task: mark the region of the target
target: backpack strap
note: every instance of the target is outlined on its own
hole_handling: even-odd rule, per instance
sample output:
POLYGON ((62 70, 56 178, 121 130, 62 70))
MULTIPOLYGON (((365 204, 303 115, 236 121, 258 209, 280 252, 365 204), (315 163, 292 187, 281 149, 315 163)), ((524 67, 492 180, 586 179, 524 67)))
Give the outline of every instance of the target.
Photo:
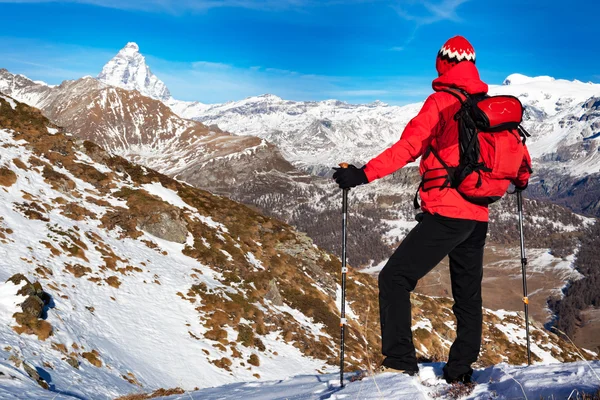
POLYGON ((433 189, 438 189, 442 190, 449 187, 453 187, 454 175, 455 168, 449 167, 445 161, 440 156, 435 148, 431 145, 429 145, 422 158, 427 158, 431 153, 437 159, 442 166, 443 167, 425 171, 422 176, 422 178, 414 197, 413 203, 415 210, 420 208, 418 197, 420 190, 426 192, 433 189), (432 183, 436 181, 439 183, 432 183))
POLYGON ((522 125, 517 126, 517 130, 519 134, 522 138, 523 139, 522 141, 525 145, 527 138, 531 136, 524 128, 522 125))
POLYGON ((450 94, 459 100, 461 104, 465 104, 463 103, 468 100, 470 97, 469 93, 461 89, 452 87, 451 87, 446 88, 441 90, 442 91, 450 94))

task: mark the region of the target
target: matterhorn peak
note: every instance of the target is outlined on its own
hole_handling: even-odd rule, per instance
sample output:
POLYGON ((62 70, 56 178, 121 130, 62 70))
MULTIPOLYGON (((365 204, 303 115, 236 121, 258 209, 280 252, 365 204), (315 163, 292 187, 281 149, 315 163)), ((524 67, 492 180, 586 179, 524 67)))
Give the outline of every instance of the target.
POLYGON ((134 42, 128 42, 124 49, 132 49, 136 51, 139 51, 139 46, 134 42))
POLYGON ((129 42, 122 50, 103 67, 102 71, 97 77, 100 81, 109 85, 120 87, 127 90, 136 90, 146 96, 163 101, 171 100, 171 95, 165 84, 153 74, 147 65, 145 58, 139 51, 139 46, 134 42, 129 42))

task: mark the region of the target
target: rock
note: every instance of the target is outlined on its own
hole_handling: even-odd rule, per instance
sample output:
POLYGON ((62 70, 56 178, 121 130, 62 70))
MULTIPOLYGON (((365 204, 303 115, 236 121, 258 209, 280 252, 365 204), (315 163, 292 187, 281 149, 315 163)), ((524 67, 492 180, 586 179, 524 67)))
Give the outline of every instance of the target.
POLYGON ((66 362, 74 368, 79 369, 79 366, 80 364, 76 357, 71 357, 73 356, 66 358, 66 362))
POLYGON ((269 283, 269 289, 265 296, 265 299, 271 301, 274 305, 278 306, 282 306, 284 305, 283 300, 280 293, 276 283, 275 279, 272 279, 269 283))
POLYGON ((37 318, 41 318, 43 312, 44 304, 40 297, 36 296, 29 296, 21 305, 24 314, 37 318))
POLYGON ((186 223, 171 215, 165 212, 161 212, 160 214, 150 216, 149 218, 138 223, 138 228, 139 228, 155 236, 165 240, 182 244, 187 241, 188 232, 186 223))
POLYGON ((52 335, 53 331, 52 325, 43 319, 44 315, 45 307, 51 303, 51 295, 43 291, 42 285, 38 282, 31 283, 23 274, 17 274, 6 280, 12 282, 16 285, 20 285, 26 282, 16 293, 27 298, 20 304, 22 311, 12 314, 19 326, 12 327, 16 332, 20 334, 24 333, 37 335, 39 340, 45 340, 52 335))
POLYGON ((35 368, 24 362, 23 365, 25 372, 34 380, 39 384, 38 385, 47 390, 49 389, 49 386, 47 382, 45 382, 43 378, 41 378, 39 374, 35 368))
POLYGON ((6 282, 11 282, 15 285, 17 286, 20 285, 21 282, 24 281, 28 284, 30 284, 30 282, 23 274, 17 273, 19 274, 16 274, 7 279, 6 282))
POLYGON ((27 363, 24 362, 23 365, 25 372, 33 379, 37 381, 41 379, 35 368, 34 368, 27 363))

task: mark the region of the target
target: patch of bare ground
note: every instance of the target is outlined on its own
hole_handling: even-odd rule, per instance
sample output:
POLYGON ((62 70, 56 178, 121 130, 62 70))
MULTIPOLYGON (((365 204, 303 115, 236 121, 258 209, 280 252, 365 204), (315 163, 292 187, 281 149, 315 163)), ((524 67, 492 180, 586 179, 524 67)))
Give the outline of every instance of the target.
POLYGON ((581 313, 582 318, 581 325, 576 330, 576 332, 573 338, 573 342, 578 346, 595 352, 600 354, 600 307, 589 307, 581 313))
POLYGON ((28 218, 34 220, 40 220, 45 222, 49 222, 49 218, 47 217, 46 212, 40 205, 34 202, 25 202, 21 203, 14 203, 15 208, 28 218))
POLYGON ((144 393, 131 394, 119 397, 113 400, 144 400, 174 395, 183 394, 186 392, 180 388, 175 388, 173 389, 159 389, 151 393, 144 394, 144 393))
POLYGON ((82 357, 88 361, 88 362, 96 367, 100 368, 103 364, 101 360, 100 359, 100 354, 95 350, 90 351, 92 352, 84 352, 82 353, 82 357))
POLYGON ((17 177, 15 173, 10 169, 6 167, 2 166, 4 167, 0 167, 0 185, 2 186, 9 187, 13 185, 17 181, 17 177))

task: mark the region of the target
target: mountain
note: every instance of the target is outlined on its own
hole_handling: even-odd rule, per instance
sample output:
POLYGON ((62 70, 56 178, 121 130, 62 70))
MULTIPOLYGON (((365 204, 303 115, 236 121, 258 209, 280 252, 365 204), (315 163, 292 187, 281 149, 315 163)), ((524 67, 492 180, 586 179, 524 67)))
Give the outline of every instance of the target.
MULTIPOLYGON (((275 124, 281 132, 263 136, 281 144, 281 149, 263 138, 232 135, 222 131, 215 125, 210 126, 178 117, 161 102, 143 95, 139 91, 110 86, 89 77, 51 87, 5 71, 0 71, 0 87, 16 98, 40 107, 51 120, 77 136, 97 142, 110 151, 194 185, 248 204, 269 215, 290 223, 313 238, 318 245, 333 252, 339 252, 339 196, 330 180, 300 172, 297 167, 320 174, 329 169, 331 159, 368 158, 386 145, 375 127, 386 126, 390 143, 396 140, 393 136, 417 112, 419 105, 391 107, 384 104, 354 105, 333 101, 306 103, 292 102, 268 95, 212 107, 227 117, 230 112, 241 117, 236 123, 245 130, 247 125, 260 135, 266 123, 275 124), (325 125, 313 119, 325 115, 325 125), (318 126, 321 137, 311 129, 318 126), (294 134, 295 130, 303 129, 303 134, 294 134)), ((359 266, 377 265, 386 260, 402 237, 414 224, 412 197, 418 184, 418 174, 414 168, 405 168, 391 177, 355 190, 351 195, 351 218, 349 252, 351 264, 359 266)), ((562 221, 579 220, 547 204, 539 203, 532 211, 534 216, 532 229, 536 238, 527 244, 543 253, 560 241, 549 242, 546 235, 538 233, 549 229, 557 236, 575 230, 570 221, 556 226, 549 222, 549 215, 560 215, 562 221)), ((551 265, 563 265, 559 258, 549 257, 546 261, 548 279, 543 284, 534 314, 542 320, 548 318, 544 300, 576 275, 571 267, 550 268, 551 265)), ((503 260, 490 276, 506 274, 514 265, 510 259, 511 251, 504 247, 519 243, 514 230, 507 231, 506 223, 495 223, 491 225, 491 243, 498 245, 496 254, 503 260)), ((507 221, 506 215, 514 215, 514 207, 503 203, 492 210, 492 219, 507 221)), ((449 292, 446 284, 435 284, 430 294, 442 295, 449 292)), ((523 76, 511 78, 514 85, 531 83, 523 76)), ((188 110, 202 110, 206 105, 186 102, 188 110)), ((571 255, 578 245, 566 240, 570 249, 561 251, 571 255)), ((515 292, 510 304, 519 309, 519 295, 515 292)), ((492 299, 485 305, 497 307, 502 305, 492 299)), ((167 102, 174 109, 175 99, 167 102)), ((534 97, 545 98, 544 91, 534 97)), ((558 82, 570 88, 568 82, 558 82)), ((549 108, 538 112, 550 113, 549 108)))
MULTIPOLYGON (((238 134, 247 134, 261 137, 276 144, 287 159, 297 166, 311 170, 323 171, 337 160, 343 160, 364 163, 398 140, 404 127, 420 108, 420 103, 401 107, 388 105, 379 102, 363 105, 352 105, 338 101, 304 102, 288 101, 272 95, 264 95, 239 101, 200 107, 189 105, 185 107, 181 103, 171 106, 176 113, 186 118, 195 119, 209 125, 215 124, 225 130, 238 134)), ((512 94, 520 98, 526 108, 525 125, 531 132, 530 146, 533 156, 541 161, 556 161, 558 153, 562 156, 553 168, 566 170, 569 174, 579 176, 600 171, 600 157, 597 152, 591 151, 600 122, 595 112, 597 107, 595 98, 600 98, 600 84, 584 83, 577 81, 556 80, 550 77, 540 77, 530 78, 516 73, 506 78, 503 85, 490 87, 490 94, 512 94), (569 155, 567 160, 564 156, 566 151, 569 155), (585 167, 580 168, 583 160, 585 167)))
MULTIPOLYGON (((11 379, 7 386, 30 389, 28 376, 50 392, 85 398, 110 397, 165 387, 205 387, 245 380, 282 379, 294 374, 324 372, 336 366, 340 286, 336 281, 341 265, 340 260, 315 246, 310 239, 287 225, 225 198, 216 196, 109 153, 94 143, 68 135, 36 110, 3 94, 0 98, 0 186, 0 233, 2 264, 0 271, 0 335, 0 372, 11 379)), ((349 321, 346 348, 349 369, 376 364, 380 355, 376 303, 376 280, 353 269, 348 282, 347 314, 349 321)), ((450 300, 416 295, 414 311, 417 352, 423 358, 438 360, 443 358, 454 335, 450 300)), ((486 311, 481 367, 501 362, 523 363, 523 317, 516 313, 486 311)), ((575 347, 532 323, 533 359, 537 362, 575 361, 579 356, 575 347)))
POLYGON ((202 187, 217 190, 223 186, 231 187, 239 180, 247 180, 257 172, 276 170, 285 172, 295 169, 281 155, 273 145, 257 137, 233 135, 214 127, 208 127, 198 122, 180 118, 161 102, 144 95, 136 90, 127 90, 105 84, 96 79, 88 77, 73 81, 66 81, 55 87, 49 87, 0 69, 0 90, 16 99, 41 109, 48 118, 78 137, 94 141, 114 153, 202 187))
POLYGON ((145 58, 139 51, 139 47, 136 43, 130 42, 112 59, 104 66, 101 72, 97 77, 98 80, 108 85, 119 87, 129 90, 136 90, 144 95, 158 100, 165 101, 173 99, 166 85, 152 73, 146 63, 145 58))
POLYGON ((398 139, 402 129, 417 112, 421 104, 414 104, 402 107, 390 106, 380 102, 362 105, 355 105, 335 100, 329 100, 317 102, 300 102, 285 100, 273 95, 264 95, 222 104, 196 106, 184 103, 170 104, 171 108, 180 116, 200 121, 208 125, 216 124, 222 129, 238 134, 258 136, 275 144, 280 148, 284 157, 295 165, 316 174, 322 174, 330 169, 335 160, 342 161, 362 162, 382 151, 385 147, 398 139))

